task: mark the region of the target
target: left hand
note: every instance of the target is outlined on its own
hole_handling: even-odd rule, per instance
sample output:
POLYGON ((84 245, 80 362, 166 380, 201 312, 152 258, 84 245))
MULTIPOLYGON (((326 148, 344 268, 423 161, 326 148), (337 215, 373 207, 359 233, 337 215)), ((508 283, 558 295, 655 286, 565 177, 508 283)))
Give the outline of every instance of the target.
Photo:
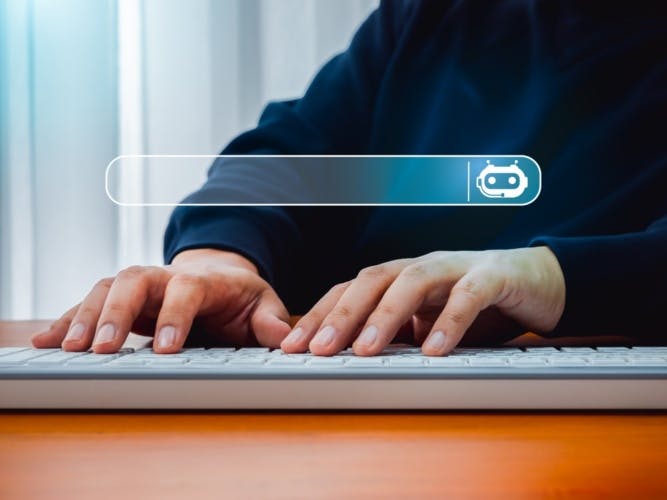
POLYGON ((565 284, 563 274, 557 259, 547 246, 507 250, 436 252, 412 259, 401 259, 363 269, 354 280, 334 286, 295 326, 289 336, 282 341, 281 348, 288 353, 304 352, 308 349, 316 355, 333 355, 344 349, 351 343, 356 354, 364 356, 379 354, 406 324, 410 326, 415 343, 422 344, 422 353, 435 356, 447 354, 458 344, 472 325, 484 323, 484 335, 500 333, 494 331, 510 321, 526 330, 542 333, 554 330, 563 313, 565 301, 565 284))

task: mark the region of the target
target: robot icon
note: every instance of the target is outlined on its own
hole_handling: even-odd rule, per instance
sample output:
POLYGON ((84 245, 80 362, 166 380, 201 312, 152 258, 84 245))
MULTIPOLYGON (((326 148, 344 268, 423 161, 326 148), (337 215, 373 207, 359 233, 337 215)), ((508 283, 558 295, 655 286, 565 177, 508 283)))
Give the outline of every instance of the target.
POLYGON ((515 160, 514 165, 498 166, 493 164, 487 159, 487 165, 480 173, 476 179, 476 186, 484 196, 491 198, 502 198, 511 199, 519 197, 524 193, 528 186, 528 178, 518 165, 518 160, 515 160))

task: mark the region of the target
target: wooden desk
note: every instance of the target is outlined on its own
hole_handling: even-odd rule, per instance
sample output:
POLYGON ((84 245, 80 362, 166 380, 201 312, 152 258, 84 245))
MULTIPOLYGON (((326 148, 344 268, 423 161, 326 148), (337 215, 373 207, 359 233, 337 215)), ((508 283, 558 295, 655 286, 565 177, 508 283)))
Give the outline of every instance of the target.
MULTIPOLYGON (((630 413, 326 413, 107 412, 99 413, 46 412, 0 412, 0 499, 61 498, 129 498, 415 498, 419 497, 480 498, 667 498, 667 415, 630 413)), ((0 323, 0 345, 26 343, 29 334, 43 325, 35 323, 0 323)))

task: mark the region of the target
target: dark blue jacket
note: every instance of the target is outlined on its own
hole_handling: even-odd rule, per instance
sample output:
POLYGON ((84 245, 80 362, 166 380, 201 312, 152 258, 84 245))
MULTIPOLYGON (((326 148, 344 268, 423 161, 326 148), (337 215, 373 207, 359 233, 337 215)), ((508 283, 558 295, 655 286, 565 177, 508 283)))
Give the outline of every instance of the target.
MULTIPOLYGON (((168 263, 181 250, 204 247, 235 250, 253 260, 293 313, 304 313, 332 284, 352 278, 362 267, 397 258, 416 256, 435 250, 507 248, 547 244, 557 255, 566 279, 566 310, 554 335, 576 334, 664 335, 667 298, 667 21, 652 2, 521 0, 385 0, 360 28, 348 50, 329 61, 318 73, 302 99, 268 104, 256 128, 237 137, 222 153, 227 154, 527 154, 538 161, 543 171, 543 189, 538 201, 526 207, 245 208, 181 207, 175 210, 165 236, 165 258, 168 263)), ((205 187, 187 199, 192 202, 214 195, 220 201, 233 194, 260 201, 288 179, 257 176, 242 163, 213 164, 205 187)))

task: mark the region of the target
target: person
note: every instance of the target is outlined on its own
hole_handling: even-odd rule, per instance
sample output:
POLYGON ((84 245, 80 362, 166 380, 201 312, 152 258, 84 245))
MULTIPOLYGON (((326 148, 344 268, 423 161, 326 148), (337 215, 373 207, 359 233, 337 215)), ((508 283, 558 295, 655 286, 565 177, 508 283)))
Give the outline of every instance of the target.
MULTIPOLYGON (((447 355, 459 342, 498 344, 528 329, 546 336, 622 334, 643 341, 660 340, 667 302, 667 161, 663 125, 667 111, 667 34, 664 11, 648 0, 627 3, 569 0, 384 0, 358 30, 349 48, 321 68, 302 99, 268 104, 256 128, 240 135, 223 150, 223 155, 309 154, 525 154, 537 159, 543 170, 542 194, 528 207, 178 207, 165 233, 165 267, 133 266, 97 283, 83 300, 32 340, 35 346, 110 353, 119 349, 130 330, 156 337, 152 347, 159 353, 178 352, 188 337, 213 344, 279 346, 286 351, 333 355, 351 344, 357 355, 376 355, 394 340, 415 342, 428 355, 447 355), (288 314, 305 313, 292 329, 288 314)), ((260 179, 247 172, 241 159, 213 163, 206 184, 186 201, 243 194, 259 201, 284 178, 260 179)))

